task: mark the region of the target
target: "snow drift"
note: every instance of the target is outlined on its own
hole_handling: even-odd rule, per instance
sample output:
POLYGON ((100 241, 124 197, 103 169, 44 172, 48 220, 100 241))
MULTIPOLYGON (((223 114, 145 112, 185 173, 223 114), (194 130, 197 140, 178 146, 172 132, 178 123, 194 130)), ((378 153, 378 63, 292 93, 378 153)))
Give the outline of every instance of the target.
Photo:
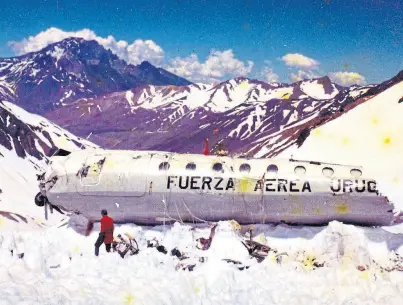
MULTIPOLYGON (((5 101, 0 103, 0 211, 4 213, 0 218, 0 228, 16 229, 38 227, 42 226, 45 220, 43 209, 38 209, 33 203, 33 199, 38 190, 36 175, 46 168, 47 157, 59 147, 69 151, 88 148, 97 146, 88 141, 75 136, 40 116, 29 113, 14 104, 5 101), (14 217, 9 213, 16 213, 23 217, 14 217)), ((56 212, 50 220, 53 224, 62 219, 56 212)))
POLYGON ((380 266, 389 267, 402 251, 402 235, 395 235, 380 229, 362 229, 333 222, 328 227, 304 228, 292 228, 285 226, 256 226, 255 232, 261 234, 270 246, 287 253, 279 264, 274 256, 268 257, 261 263, 250 257, 241 242, 241 233, 235 231, 229 222, 220 222, 210 249, 205 251, 195 248, 195 239, 201 236, 208 237, 208 229, 198 229, 178 224, 168 227, 144 228, 126 225, 118 228, 116 233, 128 232, 138 240, 140 247, 140 254, 123 259, 115 253, 106 253, 103 247, 98 258, 93 257, 93 244, 97 236, 96 232, 88 237, 80 236, 70 229, 64 228, 25 233, 0 233, 0 290, 2 294, 0 304, 205 304, 375 304, 386 303, 399 305, 403 300, 402 272, 397 271, 383 272, 380 266), (168 253, 164 254, 146 246, 146 240, 156 239, 170 251, 174 246, 183 251, 196 266, 192 272, 174 269, 181 261, 168 253), (248 268, 241 270, 222 259, 240 260, 248 268), (312 258, 324 263, 323 267, 315 269, 312 258), (198 262, 200 257, 206 258, 204 263, 198 262), (357 270, 357 266, 364 266, 364 271, 357 270))

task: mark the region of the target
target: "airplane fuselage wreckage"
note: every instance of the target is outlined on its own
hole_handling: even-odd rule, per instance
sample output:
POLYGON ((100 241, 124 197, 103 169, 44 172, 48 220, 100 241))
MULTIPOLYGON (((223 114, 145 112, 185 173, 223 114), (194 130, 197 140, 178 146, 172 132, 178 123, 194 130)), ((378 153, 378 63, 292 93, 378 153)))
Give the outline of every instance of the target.
POLYGON ((333 220, 349 223, 365 225, 390 225, 393 219, 393 205, 377 189, 376 181, 366 176, 361 167, 290 159, 257 159, 222 156, 211 156, 152 151, 104 150, 98 149, 64 153, 51 157, 47 172, 37 177, 40 182, 40 191, 35 199, 36 205, 57 208, 83 215, 91 222, 99 220, 101 209, 106 209, 116 222, 128 222, 153 225, 172 221, 189 222, 217 221, 234 219, 241 224, 262 223, 325 224, 333 220))

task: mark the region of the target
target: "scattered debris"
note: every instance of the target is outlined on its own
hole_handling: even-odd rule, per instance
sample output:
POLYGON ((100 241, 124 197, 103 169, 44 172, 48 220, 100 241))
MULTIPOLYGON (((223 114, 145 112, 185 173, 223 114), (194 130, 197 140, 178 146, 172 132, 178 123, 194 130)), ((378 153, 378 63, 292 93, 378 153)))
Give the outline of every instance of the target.
MULTIPOLYGON (((16 256, 21 259, 24 257, 24 253, 22 251, 21 253, 17 253, 16 256)), ((10 251, 12 256, 14 256, 14 250, 11 249, 10 251)))
POLYGON ((196 264, 187 265, 183 264, 178 264, 177 266, 176 264, 175 270, 177 270, 182 269, 183 271, 187 270, 189 271, 193 271, 196 265, 196 264))
POLYGON ((182 252, 178 250, 179 249, 175 247, 175 248, 171 250, 171 256, 175 256, 180 260, 188 259, 189 257, 187 256, 182 252))
POLYGON ((160 245, 155 248, 160 252, 164 254, 167 254, 168 252, 164 246, 162 245, 160 245))
POLYGON ((215 152, 217 156, 228 156, 229 151, 225 148, 224 143, 221 142, 217 144, 215 152))
POLYGON ((164 246, 159 244, 158 239, 157 241, 154 237, 151 241, 149 240, 147 240, 147 247, 150 248, 155 248, 160 252, 164 254, 167 254, 168 252, 164 246))
POLYGON ((389 260, 392 264, 392 266, 386 267, 384 267, 378 264, 376 261, 372 260, 372 261, 381 271, 386 272, 399 271, 403 271, 403 257, 401 256, 397 253, 393 253, 392 255, 395 256, 389 260))
POLYGON ((228 263, 232 263, 232 264, 239 266, 237 267, 237 268, 242 271, 243 270, 245 269, 249 269, 249 266, 246 266, 241 263, 241 262, 230 259, 221 259, 224 261, 228 263), (237 265, 242 265, 240 266, 237 265))
POLYGON ((253 240, 252 235, 252 229, 250 229, 249 234, 249 238, 244 241, 242 241, 243 245, 247 248, 248 251, 251 256, 256 258, 259 263, 263 261, 268 255, 269 251, 274 251, 272 252, 277 253, 277 250, 273 249, 272 248, 257 241, 253 240))
POLYGON ((121 257, 123 258, 128 254, 131 256, 139 253, 139 248, 137 242, 134 237, 132 237, 129 233, 125 233, 123 236, 120 234, 115 238, 112 244, 112 248, 114 252, 118 252, 121 257))
POLYGON ((217 224, 214 224, 212 228, 211 227, 210 235, 208 239, 202 237, 198 239, 197 240, 198 243, 196 247, 201 250, 208 250, 210 247, 213 239, 215 235, 215 231, 217 226, 217 224))
POLYGON ((275 256, 276 258, 276 263, 281 265, 283 261, 283 257, 286 256, 287 256, 289 255, 285 252, 281 253, 280 253, 275 256))

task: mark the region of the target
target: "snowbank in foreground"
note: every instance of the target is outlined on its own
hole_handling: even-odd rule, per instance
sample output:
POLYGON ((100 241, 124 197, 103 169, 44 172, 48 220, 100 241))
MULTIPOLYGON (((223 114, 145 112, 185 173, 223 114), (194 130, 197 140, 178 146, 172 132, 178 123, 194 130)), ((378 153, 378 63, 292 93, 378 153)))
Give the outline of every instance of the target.
POLYGON ((403 235, 389 233, 381 229, 362 229, 333 222, 327 227, 315 227, 291 228, 284 226, 255 225, 256 234, 264 233, 270 246, 289 254, 279 265, 273 257, 268 257, 260 264, 250 257, 240 241, 240 237, 232 228, 229 222, 220 222, 210 249, 204 252, 194 247, 196 238, 209 235, 209 229, 195 229, 177 224, 171 227, 144 228, 126 225, 117 228, 117 233, 129 232, 138 240, 141 250, 138 255, 122 259, 115 253, 108 253, 102 248, 98 259, 93 254, 93 245, 97 236, 96 232, 85 238, 68 228, 16 233, 0 233, 0 278, 1 304, 187 304, 381 304, 403 304, 403 272, 394 271, 382 273, 372 260, 384 266, 390 264, 389 256, 393 256, 393 251, 403 253, 403 235), (180 260, 168 254, 173 247, 177 247, 196 261, 199 256, 207 257, 207 263, 198 263, 193 272, 174 270, 180 260), (168 249, 167 255, 146 247, 146 241, 154 237, 168 249), (233 265, 222 261, 223 257, 238 260, 250 267, 241 271, 233 265), (324 267, 313 270, 312 256, 325 263, 324 267), (368 265, 369 269, 361 272, 355 268, 359 265, 368 265), (15 254, 24 253, 24 258, 18 258, 15 254), (9 253, 13 248, 14 256, 9 253))
POLYGON ((322 126, 312 130, 309 136, 300 148, 293 147, 280 154, 281 157, 288 157, 292 155, 294 159, 313 160, 346 164, 355 164, 364 166, 364 176, 374 177, 379 182, 378 187, 382 193, 386 195, 394 202, 396 209, 403 210, 403 164, 402 160, 403 150, 403 103, 398 101, 403 95, 403 83, 402 81, 369 100, 361 104, 335 120, 329 122, 322 126))

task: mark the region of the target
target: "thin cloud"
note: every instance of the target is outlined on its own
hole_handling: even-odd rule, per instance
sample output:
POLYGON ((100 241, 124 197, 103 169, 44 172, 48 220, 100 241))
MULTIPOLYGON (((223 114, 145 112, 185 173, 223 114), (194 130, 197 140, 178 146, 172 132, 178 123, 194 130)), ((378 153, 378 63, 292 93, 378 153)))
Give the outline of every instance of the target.
POLYGON ((264 80, 269 83, 279 82, 279 75, 274 72, 272 68, 265 66, 261 72, 261 75, 264 80))
POLYGON ((328 75, 331 80, 343 86, 360 85, 362 85, 366 83, 366 81, 365 77, 355 72, 332 72, 328 74, 328 75))
POLYGON ((317 68, 320 64, 320 62, 316 60, 299 53, 289 53, 285 55, 280 59, 287 65, 287 66, 300 68, 302 69, 311 70, 317 68))
POLYGON ((198 56, 194 53, 187 57, 177 57, 170 60, 166 67, 167 70, 180 76, 182 76, 196 82, 216 82, 224 77, 245 76, 249 74, 253 67, 254 63, 251 61, 244 62, 234 57, 234 52, 230 49, 223 51, 211 50, 210 54, 207 59, 203 62, 199 60, 198 56))
POLYGON ((316 72, 310 71, 298 70, 298 72, 296 73, 290 73, 289 75, 289 79, 293 82, 297 82, 302 80, 316 78, 320 76, 315 73, 316 72))

